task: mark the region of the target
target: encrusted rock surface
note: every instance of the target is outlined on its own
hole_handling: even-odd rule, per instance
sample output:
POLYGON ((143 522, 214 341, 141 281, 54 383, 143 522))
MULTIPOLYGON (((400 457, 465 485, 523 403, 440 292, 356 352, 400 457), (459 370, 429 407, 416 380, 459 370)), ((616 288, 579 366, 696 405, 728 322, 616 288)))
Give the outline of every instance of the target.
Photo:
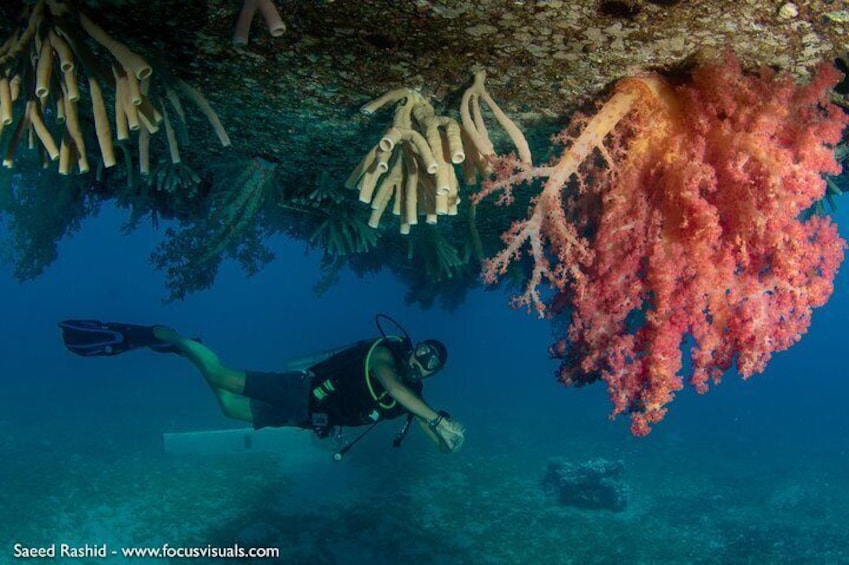
MULTIPOLYGON (((526 129, 552 123, 620 77, 649 68, 667 69, 684 66, 700 53, 733 49, 746 66, 770 65, 803 77, 819 61, 849 51, 849 2, 820 0, 789 2, 754 0, 520 0, 426 1, 422 0, 276 1, 288 29, 282 37, 272 38, 257 15, 247 47, 233 47, 232 33, 241 2, 237 0, 158 0, 89 0, 84 8, 111 33, 145 54, 155 53, 179 75, 199 86, 218 110, 237 150, 290 164, 290 173, 294 178, 320 163, 339 174, 353 166, 389 118, 378 115, 367 120, 356 112, 359 105, 393 87, 415 87, 455 112, 459 94, 477 68, 487 69, 489 90, 505 109, 526 129)), ((18 9, 5 2, 0 10, 5 37, 18 9)), ((211 135, 207 149, 216 149, 211 135)))

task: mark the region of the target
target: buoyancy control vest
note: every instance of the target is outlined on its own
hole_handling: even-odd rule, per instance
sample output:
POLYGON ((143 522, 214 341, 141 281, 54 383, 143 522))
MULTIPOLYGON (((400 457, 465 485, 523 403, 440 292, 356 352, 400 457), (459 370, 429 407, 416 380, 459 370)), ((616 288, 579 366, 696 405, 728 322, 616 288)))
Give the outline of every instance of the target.
POLYGON ((419 396, 422 390, 422 382, 412 381, 407 361, 411 351, 409 341, 391 336, 372 340, 363 340, 310 367, 309 371, 313 376, 310 404, 311 415, 326 415, 326 424, 318 427, 328 428, 335 426, 358 426, 395 418, 407 414, 406 409, 392 398, 373 374, 370 365, 371 353, 380 345, 386 346, 392 354, 396 373, 401 381, 419 396))

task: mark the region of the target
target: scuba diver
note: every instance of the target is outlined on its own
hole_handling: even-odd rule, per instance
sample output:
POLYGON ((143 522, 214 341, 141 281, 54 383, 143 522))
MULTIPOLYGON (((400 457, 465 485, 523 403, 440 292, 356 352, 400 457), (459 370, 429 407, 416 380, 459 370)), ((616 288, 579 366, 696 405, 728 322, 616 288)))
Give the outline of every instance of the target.
POLYGON ((442 342, 430 338, 414 344, 400 324, 380 313, 375 320, 382 337, 366 340, 336 350, 301 370, 278 372, 241 371, 224 366, 216 354, 199 340, 185 337, 168 327, 159 325, 149 326, 88 320, 68 320, 59 323, 64 344, 69 351, 82 356, 111 356, 142 347, 165 353, 174 353, 185 357, 197 367, 214 393, 225 416, 250 423, 255 428, 290 426, 313 430, 321 439, 343 426, 369 426, 361 435, 333 456, 339 462, 347 451, 379 422, 407 415, 406 422, 392 444, 398 447, 415 419, 428 438, 444 452, 457 452, 464 443, 464 428, 446 412, 432 409, 422 398, 423 381, 443 369, 447 360, 447 350, 442 342), (405 337, 387 336, 381 325, 381 319, 389 320, 400 329, 405 337))

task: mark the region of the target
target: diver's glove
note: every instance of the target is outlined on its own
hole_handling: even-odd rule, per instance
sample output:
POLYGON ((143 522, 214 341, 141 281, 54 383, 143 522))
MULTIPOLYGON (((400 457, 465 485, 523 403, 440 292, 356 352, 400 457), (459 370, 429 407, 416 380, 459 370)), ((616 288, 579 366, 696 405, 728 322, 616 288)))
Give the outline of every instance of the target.
POLYGON ((465 439, 465 429, 463 425, 456 421, 452 420, 446 412, 440 411, 438 417, 428 421, 428 425, 439 437, 442 441, 446 450, 451 453, 455 453, 461 449, 465 439))

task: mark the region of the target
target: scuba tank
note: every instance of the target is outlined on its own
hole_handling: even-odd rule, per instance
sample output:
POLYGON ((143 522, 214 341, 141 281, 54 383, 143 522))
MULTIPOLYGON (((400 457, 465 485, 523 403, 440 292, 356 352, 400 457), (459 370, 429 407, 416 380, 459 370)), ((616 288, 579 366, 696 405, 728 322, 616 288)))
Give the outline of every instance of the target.
POLYGON ((305 371, 311 367, 356 344, 357 342, 352 343, 339 347, 332 348, 297 357, 286 360, 286 371, 305 371))
MULTIPOLYGON (((358 340, 345 345, 324 350, 292 358, 286 361, 286 370, 293 371, 305 371, 314 365, 331 357, 336 354, 357 344, 358 340)), ((403 327, 394 319, 384 314, 380 313, 375 316, 375 322, 380 334, 384 339, 388 339, 389 337, 382 327, 381 318, 390 321, 403 335, 402 341, 404 346, 412 349, 412 341, 409 335, 403 327)))

